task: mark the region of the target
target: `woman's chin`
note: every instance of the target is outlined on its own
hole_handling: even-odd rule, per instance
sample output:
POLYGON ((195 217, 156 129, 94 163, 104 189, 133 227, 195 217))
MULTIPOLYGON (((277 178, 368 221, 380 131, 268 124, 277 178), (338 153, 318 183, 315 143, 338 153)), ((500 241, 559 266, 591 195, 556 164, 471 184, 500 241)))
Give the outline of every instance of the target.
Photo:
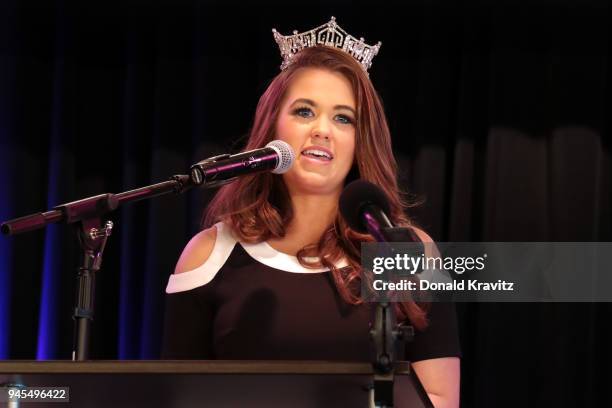
POLYGON ((330 179, 330 177, 322 174, 318 174, 309 174, 299 177, 287 177, 285 181, 289 187, 289 190, 293 192, 307 194, 332 194, 336 193, 342 189, 343 183, 330 179))

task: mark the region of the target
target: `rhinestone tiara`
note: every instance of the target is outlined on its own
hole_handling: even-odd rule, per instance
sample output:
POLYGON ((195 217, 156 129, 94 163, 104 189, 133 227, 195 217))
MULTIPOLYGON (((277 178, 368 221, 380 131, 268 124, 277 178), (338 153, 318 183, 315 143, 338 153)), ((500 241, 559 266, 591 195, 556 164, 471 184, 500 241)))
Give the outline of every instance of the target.
POLYGON ((308 31, 299 34, 297 30, 294 30, 292 35, 285 36, 272 29, 274 38, 279 47, 283 61, 280 67, 282 71, 287 68, 292 62, 295 55, 303 49, 316 46, 320 44, 337 48, 347 53, 356 59, 360 64, 366 73, 371 66, 373 57, 377 54, 382 44, 380 41, 375 45, 369 45, 364 42, 364 38, 357 39, 349 34, 336 24, 335 17, 332 16, 329 22, 308 31))

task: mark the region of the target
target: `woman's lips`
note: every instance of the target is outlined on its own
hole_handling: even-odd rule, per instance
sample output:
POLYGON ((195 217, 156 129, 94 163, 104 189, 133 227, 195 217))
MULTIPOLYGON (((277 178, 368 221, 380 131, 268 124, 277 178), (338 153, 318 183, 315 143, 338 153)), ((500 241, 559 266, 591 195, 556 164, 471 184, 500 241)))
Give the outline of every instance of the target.
POLYGON ((312 156, 301 154, 300 157, 308 162, 320 165, 328 165, 333 161, 322 157, 320 158, 312 156))
POLYGON ((315 156, 318 154, 312 155, 308 154, 308 152, 327 154, 329 156, 329 160, 331 160, 335 157, 331 150, 325 147, 317 145, 311 145, 301 151, 301 154, 305 154, 311 156, 315 156))

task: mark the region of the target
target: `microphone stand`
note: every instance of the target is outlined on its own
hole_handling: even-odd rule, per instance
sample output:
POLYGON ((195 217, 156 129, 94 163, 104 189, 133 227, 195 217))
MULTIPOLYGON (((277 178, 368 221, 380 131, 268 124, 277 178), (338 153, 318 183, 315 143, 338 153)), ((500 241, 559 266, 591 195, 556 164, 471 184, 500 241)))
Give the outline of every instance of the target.
POLYGON ((188 175, 174 175, 167 181, 120 193, 116 194, 106 193, 59 205, 44 213, 37 213, 4 222, 0 228, 3 234, 14 235, 42 228, 51 223, 62 222, 74 225, 77 236, 82 252, 81 264, 78 269, 75 302, 73 313, 74 325, 74 342, 72 356, 72 361, 83 361, 88 359, 91 327, 94 315, 95 287, 95 276, 101 267, 103 254, 108 238, 112 234, 113 222, 107 221, 102 227, 102 216, 115 210, 122 204, 143 200, 171 193, 178 194, 183 193, 194 186, 191 179, 188 175))
MULTIPOLYGON (((374 375, 373 395, 371 399, 376 408, 392 408, 394 405, 393 390, 395 362, 404 358, 405 343, 414 340, 414 328, 410 325, 397 324, 396 314, 393 305, 385 299, 377 302, 374 325, 370 332, 370 336, 374 343, 375 353, 373 360, 374 375)), ((371 235, 380 243, 397 242, 421 242, 411 228, 399 227, 393 227, 384 212, 375 206, 369 206, 363 214, 366 227, 371 235), (387 225, 382 226, 380 220, 387 225)), ((434 408, 418 377, 411 374, 415 388, 424 406, 434 408)))

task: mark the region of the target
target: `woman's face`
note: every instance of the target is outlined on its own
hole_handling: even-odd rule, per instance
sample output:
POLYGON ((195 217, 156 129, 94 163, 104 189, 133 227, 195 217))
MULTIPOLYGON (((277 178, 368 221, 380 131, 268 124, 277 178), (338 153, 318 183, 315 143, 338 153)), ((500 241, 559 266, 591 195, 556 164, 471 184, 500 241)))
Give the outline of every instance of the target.
POLYGON ((344 181, 353 163, 355 147, 356 119, 356 102, 349 80, 339 73, 317 68, 304 68, 295 73, 281 105, 276 127, 276 137, 290 144, 294 150, 296 158, 292 167, 283 177, 290 193, 325 194, 339 194, 343 187, 344 181))

